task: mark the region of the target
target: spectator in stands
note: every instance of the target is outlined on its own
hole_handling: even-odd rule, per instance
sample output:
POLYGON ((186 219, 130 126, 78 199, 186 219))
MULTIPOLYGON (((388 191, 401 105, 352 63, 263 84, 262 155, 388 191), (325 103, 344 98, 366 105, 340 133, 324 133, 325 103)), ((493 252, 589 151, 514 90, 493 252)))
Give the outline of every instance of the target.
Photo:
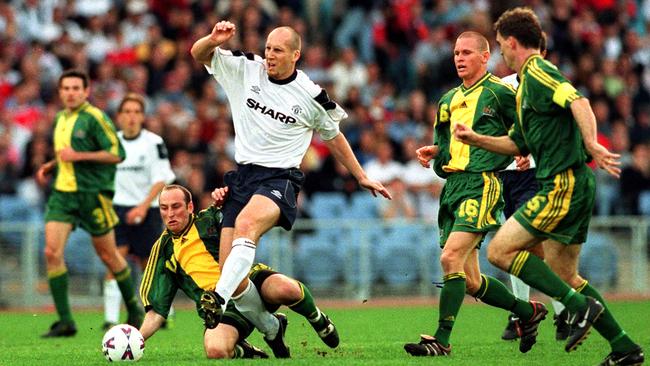
POLYGON ((626 214, 636 215, 640 215, 639 206, 639 196, 641 192, 650 190, 650 148, 647 141, 634 143, 631 148, 632 156, 631 164, 624 167, 621 173, 620 184, 621 196, 623 200, 626 214))

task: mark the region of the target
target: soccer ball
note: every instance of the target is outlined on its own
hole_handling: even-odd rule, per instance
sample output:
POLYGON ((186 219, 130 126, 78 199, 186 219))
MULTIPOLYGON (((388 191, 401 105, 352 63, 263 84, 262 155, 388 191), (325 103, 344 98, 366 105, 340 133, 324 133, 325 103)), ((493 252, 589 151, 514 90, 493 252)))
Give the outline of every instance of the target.
POLYGON ((102 350, 105 357, 108 361, 138 361, 143 355, 145 345, 143 336, 136 327, 126 324, 120 324, 112 327, 106 332, 102 340, 102 350))

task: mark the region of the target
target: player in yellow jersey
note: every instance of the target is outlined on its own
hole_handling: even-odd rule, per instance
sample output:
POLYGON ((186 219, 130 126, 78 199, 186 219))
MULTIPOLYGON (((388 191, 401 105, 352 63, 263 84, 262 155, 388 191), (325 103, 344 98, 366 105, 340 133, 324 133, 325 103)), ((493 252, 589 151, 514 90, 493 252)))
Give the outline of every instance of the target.
POLYGON ((116 165, 125 158, 125 153, 117 137, 114 125, 105 113, 88 102, 89 92, 89 79, 86 73, 78 70, 67 70, 59 77, 58 90, 64 109, 57 113, 54 125, 54 146, 56 159, 42 165, 37 172, 36 179, 42 185, 47 185, 50 174, 55 173, 52 192, 48 200, 45 217, 45 255, 50 288, 59 318, 43 336, 48 337, 74 336, 77 330, 71 313, 68 296, 69 277, 64 260, 65 246, 70 233, 78 225, 90 234, 95 251, 115 277, 129 313, 128 322, 136 327, 140 325, 144 315, 136 297, 129 267, 123 256, 118 253, 113 229, 118 222, 112 203, 116 165))

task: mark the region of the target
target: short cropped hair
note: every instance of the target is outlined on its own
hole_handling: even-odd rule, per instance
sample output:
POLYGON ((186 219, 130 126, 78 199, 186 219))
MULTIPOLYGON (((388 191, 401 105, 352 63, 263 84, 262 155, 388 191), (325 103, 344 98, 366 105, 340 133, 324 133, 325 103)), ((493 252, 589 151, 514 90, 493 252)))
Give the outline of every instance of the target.
POLYGON ((494 30, 504 38, 512 36, 523 46, 530 49, 539 49, 543 38, 541 25, 538 18, 530 8, 522 7, 518 7, 505 11, 494 24, 494 30))
POLYGON ((486 37, 481 34, 481 33, 474 31, 465 31, 458 36, 457 39, 464 38, 474 38, 477 42, 478 46, 478 50, 481 52, 490 51, 489 47, 489 43, 486 37))
POLYGON ((63 79, 68 78, 78 78, 82 79, 84 89, 88 88, 89 84, 89 78, 88 74, 84 71, 77 69, 68 69, 63 72, 59 78, 58 83, 58 87, 60 87, 63 79))
POLYGON ((123 108, 125 103, 129 101, 133 101, 139 104, 140 104, 142 111, 144 112, 146 104, 144 97, 141 95, 136 93, 130 92, 122 99, 118 107, 118 112, 121 112, 123 108))
POLYGON ((164 186, 161 192, 177 189, 183 192, 184 197, 184 201, 187 205, 188 204, 192 201, 192 195, 190 191, 188 189, 181 185, 175 184, 171 184, 164 186))
POLYGON ((278 27, 278 29, 283 29, 289 31, 290 35, 289 45, 292 50, 294 51, 296 50, 301 51, 301 38, 297 31, 293 28, 289 26, 280 26, 282 27, 278 27))

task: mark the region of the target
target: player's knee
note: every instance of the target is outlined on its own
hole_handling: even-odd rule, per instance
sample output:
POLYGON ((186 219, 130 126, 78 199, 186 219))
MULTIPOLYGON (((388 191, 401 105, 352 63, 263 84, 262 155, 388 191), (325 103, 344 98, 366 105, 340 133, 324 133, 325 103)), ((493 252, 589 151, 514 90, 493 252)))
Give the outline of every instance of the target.
POLYGON ((461 264, 462 259, 460 255, 456 251, 446 250, 448 251, 443 251, 440 257, 440 262, 443 269, 446 273, 459 265, 463 265, 461 264))
POLYGON ((262 297, 268 302, 274 304, 292 304, 300 300, 302 296, 302 292, 297 282, 288 278, 288 277, 281 275, 274 275, 270 277, 264 282, 268 282, 268 286, 263 286, 263 290, 262 297))
POLYGON ((235 225, 235 234, 234 232, 235 237, 243 236, 250 237, 250 233, 254 233, 258 224, 258 220, 250 215, 243 215, 238 217, 237 217, 235 225))
POLYGON ((52 262, 61 261, 63 258, 64 253, 62 248, 57 248, 50 246, 45 246, 44 250, 44 254, 46 259, 48 262, 52 262))
POLYGON ((503 257, 503 253, 498 246, 494 245, 489 245, 487 251, 487 258, 490 263, 500 268, 503 268, 502 261, 503 257))
POLYGON ((207 358, 212 359, 227 359, 232 358, 233 354, 233 349, 222 344, 214 344, 206 346, 206 352, 207 358))

